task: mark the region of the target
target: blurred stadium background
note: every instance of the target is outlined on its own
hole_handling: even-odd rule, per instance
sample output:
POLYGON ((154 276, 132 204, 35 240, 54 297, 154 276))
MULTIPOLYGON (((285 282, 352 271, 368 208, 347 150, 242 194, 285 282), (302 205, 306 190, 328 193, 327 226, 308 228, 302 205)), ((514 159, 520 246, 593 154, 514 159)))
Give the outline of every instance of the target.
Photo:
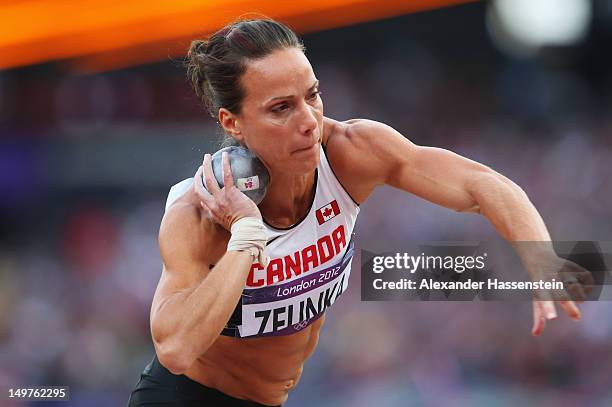
MULTIPOLYGON (((209 2, 182 1, 145 3, 105 1, 75 8, 72 1, 13 0, 0 3, 0 177, 0 385, 71 385, 71 406, 124 406, 140 372, 154 354, 147 323, 150 304, 161 270, 156 238, 169 186, 193 175, 203 153, 218 149, 219 132, 190 89, 180 59, 190 41, 247 11, 257 11, 289 23, 300 31, 321 86, 327 115, 340 120, 361 117, 387 122, 418 144, 445 147, 490 166, 521 184, 541 212, 555 240, 612 240, 612 0, 502 0, 431 8, 460 1, 412 1, 400 6, 388 1, 333 1, 310 8, 271 2, 229 2, 224 12, 210 13, 209 2)), ((328 315, 319 346, 286 406, 536 405, 541 406, 612 405, 612 304, 606 302, 583 304, 584 321, 575 323, 562 316, 548 326, 543 338, 530 337, 531 304, 487 303, 360 303, 359 268, 356 263, 350 289, 328 315)), ((450 212, 389 188, 380 188, 363 207, 355 236, 362 247, 382 238, 414 240, 495 240, 495 233, 484 218, 450 212)))

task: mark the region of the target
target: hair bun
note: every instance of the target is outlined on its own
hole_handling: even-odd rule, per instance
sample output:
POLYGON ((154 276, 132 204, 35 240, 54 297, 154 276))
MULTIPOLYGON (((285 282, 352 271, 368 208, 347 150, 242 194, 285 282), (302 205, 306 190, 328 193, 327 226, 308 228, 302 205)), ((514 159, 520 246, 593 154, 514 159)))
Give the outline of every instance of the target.
POLYGON ((188 52, 188 56, 192 57, 190 56, 206 55, 208 51, 208 47, 209 43, 207 40, 194 40, 191 44, 188 52))

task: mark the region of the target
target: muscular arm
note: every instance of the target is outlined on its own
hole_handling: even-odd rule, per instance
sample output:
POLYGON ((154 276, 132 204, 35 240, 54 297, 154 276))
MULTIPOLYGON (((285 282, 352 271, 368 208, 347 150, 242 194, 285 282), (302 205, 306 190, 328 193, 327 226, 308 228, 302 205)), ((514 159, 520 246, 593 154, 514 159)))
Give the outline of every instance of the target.
MULTIPOLYGON (((512 244, 532 278, 540 278, 539 273, 552 263, 554 270, 558 270, 559 260, 552 247, 548 231, 541 217, 522 189, 510 180, 486 166, 444 149, 418 146, 412 143, 392 128, 381 123, 365 120, 355 120, 344 123, 343 137, 328 140, 329 148, 344 152, 335 156, 335 165, 340 168, 340 180, 358 202, 365 200, 376 186, 386 184, 414 194, 439 205, 462 212, 474 212, 484 215, 492 224, 500 236, 511 242, 531 241, 530 245, 512 244), (349 177, 341 176, 350 173, 349 177)), ((538 336, 544 328, 545 320, 557 317, 553 301, 534 301, 534 325, 531 333, 538 336)), ((562 300, 558 302, 568 315, 574 319, 580 319, 580 312, 573 301, 562 300)), ((579 286, 577 298, 583 298, 579 286)))
POLYGON ((215 227, 207 220, 201 218, 200 209, 188 204, 176 203, 165 215, 160 229, 159 242, 164 268, 154 298, 151 311, 151 330, 156 352, 161 363, 175 374, 182 374, 216 340, 232 313, 239 299, 252 262, 251 255, 247 252, 230 251, 225 253, 212 270, 209 267, 215 247, 210 235, 215 227))
POLYGON ((550 237, 543 220, 522 189, 512 181, 488 167, 444 149, 418 146, 408 140, 392 128, 381 123, 364 120, 360 120, 350 124, 347 133, 348 144, 351 145, 351 162, 360 164, 352 166, 355 178, 361 180, 361 187, 356 189, 356 195, 364 199, 375 186, 386 184, 411 193, 439 205, 461 212, 472 212, 484 215, 504 239, 511 241, 549 241, 550 237))
MULTIPOLYGON (((540 215, 521 188, 510 180, 488 167, 444 149, 415 145, 389 126, 377 122, 365 120, 354 120, 345 123, 344 138, 330 139, 329 144, 336 143, 346 153, 338 156, 337 164, 342 168, 350 168, 350 179, 340 179, 345 183, 351 184, 349 190, 358 201, 364 200, 377 185, 389 185, 414 194, 436 204, 461 212, 479 213, 487 218, 500 236, 511 242, 531 241, 529 245, 513 243, 514 247, 529 273, 536 278, 543 258, 556 258, 547 229, 540 215)), ((553 310, 548 315, 555 315, 553 310)))

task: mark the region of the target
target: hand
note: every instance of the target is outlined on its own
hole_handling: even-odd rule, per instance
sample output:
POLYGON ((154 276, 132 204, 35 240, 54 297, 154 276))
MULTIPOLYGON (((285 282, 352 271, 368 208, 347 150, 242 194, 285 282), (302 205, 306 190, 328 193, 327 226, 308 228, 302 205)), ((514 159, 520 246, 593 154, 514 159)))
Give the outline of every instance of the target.
POLYGON ((535 294, 536 299, 533 302, 533 320, 532 335, 537 336, 541 335, 545 327, 547 320, 556 319, 557 315, 555 304, 556 301, 569 317, 577 321, 581 319, 581 313, 575 302, 582 303, 591 289, 593 284, 593 279, 591 273, 575 263, 555 255, 550 257, 540 265, 539 270, 533 275, 546 281, 550 281, 554 278, 558 281, 564 281, 565 290, 559 292, 558 290, 554 291, 538 290, 535 294))
MULTIPOLYGON (((547 320, 552 320, 558 318, 554 301, 549 301, 533 300, 533 319, 532 336, 540 336, 544 330, 547 320)), ((581 313, 574 301, 557 301, 562 308, 571 319, 578 321, 581 319, 581 313)))
POLYGON ((255 203, 239 190, 235 187, 229 162, 229 158, 227 153, 223 153, 222 158, 222 163, 224 187, 220 188, 213 175, 211 154, 205 154, 202 167, 200 166, 194 178, 194 188, 196 193, 200 199, 201 206, 208 212, 210 217, 217 223, 230 232, 231 226, 235 221, 245 217, 254 217, 262 219, 259 209, 255 203))

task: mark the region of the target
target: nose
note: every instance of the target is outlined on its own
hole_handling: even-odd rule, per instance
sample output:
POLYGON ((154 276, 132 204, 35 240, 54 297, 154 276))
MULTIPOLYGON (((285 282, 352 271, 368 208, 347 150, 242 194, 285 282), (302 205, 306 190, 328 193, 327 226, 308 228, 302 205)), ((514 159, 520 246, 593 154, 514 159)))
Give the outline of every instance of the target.
POLYGON ((306 103, 303 103, 301 109, 301 113, 299 117, 299 129, 300 133, 304 135, 311 136, 316 129, 318 125, 317 114, 317 110, 312 106, 306 103))

